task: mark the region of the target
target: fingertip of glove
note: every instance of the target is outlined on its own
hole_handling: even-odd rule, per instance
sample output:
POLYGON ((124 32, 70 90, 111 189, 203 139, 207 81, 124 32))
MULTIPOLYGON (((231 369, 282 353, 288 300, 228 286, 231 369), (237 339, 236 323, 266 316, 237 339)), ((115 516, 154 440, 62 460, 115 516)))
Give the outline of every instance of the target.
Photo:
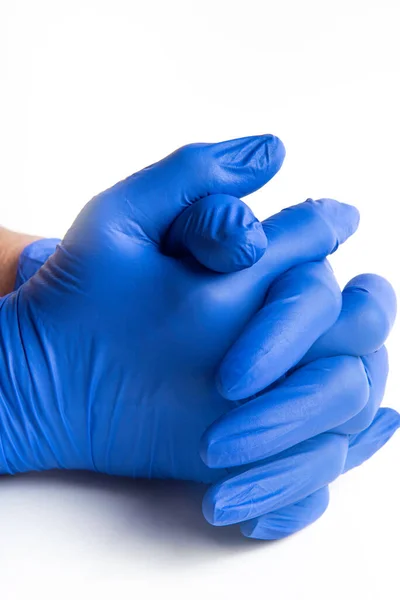
POLYGON ((215 444, 212 439, 212 435, 210 435, 209 430, 206 430, 203 435, 200 441, 199 453, 202 460, 206 466, 213 469, 221 467, 221 457, 220 453, 215 451, 215 444))
POLYGON ((258 519, 247 521, 240 525, 240 530, 243 536, 247 538, 255 540, 270 541, 275 541, 281 539, 290 535, 290 532, 286 533, 281 532, 267 526, 265 524, 261 527, 259 526, 258 519))
MULTIPOLYGON (((364 273, 357 276, 350 280, 344 289, 344 293, 357 293, 368 297, 369 303, 368 304, 369 312, 376 329, 382 329, 382 325, 387 332, 384 337, 388 334, 394 323, 397 311, 397 302, 396 293, 393 287, 389 281, 380 275, 369 273, 364 273), (377 321, 378 319, 381 326, 378 326, 377 321), (386 321, 386 328, 384 324, 386 321)), ((365 315, 364 320, 368 316, 365 315)))
POLYGON ((265 138, 269 164, 274 164, 276 168, 276 171, 278 171, 284 161, 286 154, 286 149, 283 143, 280 138, 272 134, 267 134, 263 137, 265 138))
POLYGON ((216 379, 216 386, 218 391, 222 397, 226 400, 233 402, 237 401, 234 388, 230 388, 229 382, 225 382, 225 378, 223 374, 221 374, 221 369, 217 374, 216 379), (232 396, 231 394, 232 391, 232 396))
POLYGON ((331 229, 334 237, 333 245, 331 253, 335 251, 339 245, 345 242, 358 229, 360 218, 360 214, 358 210, 355 206, 332 199, 328 198, 324 198, 314 201, 310 199, 307 201, 315 203, 321 215, 331 229))
POLYGON ((394 409, 389 407, 385 407, 379 410, 378 417, 382 418, 380 419, 385 421, 386 426, 385 429, 385 433, 390 436, 394 434, 400 427, 400 414, 394 409))
POLYGON ((379 409, 377 415, 371 425, 363 431, 357 434, 350 435, 349 451, 343 473, 363 463, 371 457, 387 443, 400 427, 400 414, 394 409, 385 407, 379 409))
POLYGON ((237 241, 232 238, 230 252, 227 253, 227 261, 229 270, 239 271, 252 266, 260 260, 266 251, 268 244, 267 238, 263 228, 260 222, 254 221, 251 225, 246 228, 243 233, 239 233, 237 241))
POLYGON ((254 519, 249 521, 243 522, 240 526, 240 530, 243 536, 249 538, 258 539, 257 536, 256 532, 257 526, 257 521, 258 520, 254 519))
POLYGON ((223 526, 225 523, 225 512, 222 507, 219 506, 218 500, 215 488, 211 486, 207 491, 203 497, 202 508, 203 515, 207 522, 214 526, 223 526))
POLYGON ((264 254, 268 244, 266 234, 261 224, 247 205, 236 197, 224 194, 214 194, 201 199, 180 216, 170 234, 170 240, 183 240, 183 243, 198 261, 211 270, 222 273, 231 273, 250 267, 258 261, 264 254))
POLYGON ((270 180, 280 169, 285 158, 286 152, 283 142, 276 136, 272 134, 261 134, 221 143, 221 150, 226 148, 227 152, 224 152, 226 158, 225 162, 227 167, 238 169, 245 169, 245 171, 251 173, 252 183, 244 189, 244 195, 250 193, 270 180))
POLYGON ((267 249, 268 243, 267 238, 261 224, 257 220, 245 229, 234 234, 228 236, 224 239, 219 239, 215 240, 215 248, 211 255, 208 249, 209 258, 207 260, 213 270, 224 273, 236 272, 251 267, 261 259, 267 249))
POLYGON ((276 136, 272 134, 266 134, 260 137, 264 143, 260 145, 259 151, 255 154, 253 162, 256 168, 267 175, 266 181, 269 181, 280 169, 284 161, 286 154, 286 150, 282 141, 276 136))
POLYGON ((245 396, 243 391, 245 388, 241 381, 243 374, 242 372, 237 372, 233 365, 227 361, 223 361, 216 375, 216 386, 218 391, 224 399, 232 402, 236 402, 244 399, 245 396))

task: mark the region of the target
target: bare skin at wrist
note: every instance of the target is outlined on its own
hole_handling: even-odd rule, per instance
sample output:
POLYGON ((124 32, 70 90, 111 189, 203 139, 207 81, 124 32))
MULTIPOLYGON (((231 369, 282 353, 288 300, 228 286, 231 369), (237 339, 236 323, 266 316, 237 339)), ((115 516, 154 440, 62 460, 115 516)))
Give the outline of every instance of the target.
POLYGON ((0 296, 10 293, 14 288, 18 262, 21 253, 26 246, 39 239, 41 237, 11 231, 0 226, 0 296))

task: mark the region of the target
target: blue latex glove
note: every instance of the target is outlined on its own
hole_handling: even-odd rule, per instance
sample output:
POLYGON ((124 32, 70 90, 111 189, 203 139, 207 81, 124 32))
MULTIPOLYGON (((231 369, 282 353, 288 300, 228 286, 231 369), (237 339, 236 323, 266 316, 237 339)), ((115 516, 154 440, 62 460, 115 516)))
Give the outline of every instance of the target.
MULTIPOLYGON (((295 302, 292 296, 281 301, 281 329, 273 326, 276 344, 288 349, 280 356, 271 355, 269 377, 262 376, 258 385, 252 373, 247 390, 268 385, 296 364, 315 341, 334 323, 340 311, 341 297, 328 265, 320 260, 356 229, 358 217, 353 208, 331 201, 309 202, 281 213, 263 224, 269 241, 268 250, 253 267, 232 275, 216 275, 192 259, 180 260, 163 255, 159 246, 180 256, 188 251, 208 268, 228 272, 257 261, 266 249, 265 236, 248 209, 234 198, 207 199, 206 194, 245 195, 260 186, 274 174, 282 160, 282 150, 276 138, 266 136, 214 145, 198 145, 186 148, 110 189, 87 205, 54 255, 28 283, 2 301, 0 316, 3 361, 6 366, 0 383, 4 472, 52 468, 84 468, 134 476, 175 477, 207 481, 217 480, 226 469, 206 468, 198 458, 198 442, 209 423, 231 410, 232 404, 216 392, 214 374, 218 363, 260 305, 273 278, 300 263, 316 259, 309 272, 292 270, 299 284, 295 302), (244 249, 230 269, 226 262, 226 240, 229 236, 237 247, 238 229, 241 233, 245 229, 244 249), (294 323, 290 305, 310 308, 294 323), (207 253, 207 238, 215 242, 213 252, 207 253), (214 207, 229 206, 220 213, 214 207)), ((219 380, 222 393, 225 374, 219 380)))
MULTIPOLYGON (((379 407, 383 397, 388 370, 387 352, 382 344, 390 329, 395 316, 396 304, 392 288, 384 279, 373 275, 361 275, 351 281, 343 291, 341 316, 329 331, 320 337, 296 367, 302 375, 300 383, 290 376, 286 382, 281 381, 267 397, 268 406, 263 406, 257 421, 253 421, 255 404, 246 404, 246 413, 251 409, 251 415, 242 418, 243 410, 234 411, 208 430, 205 438, 218 436, 218 429, 227 434, 223 449, 229 459, 228 465, 259 459, 259 455, 248 454, 256 450, 265 455, 280 454, 265 464, 262 473, 263 490, 269 485, 269 497, 262 500, 270 503, 260 516, 243 522, 241 528, 245 536, 261 539, 279 539, 300 530, 320 517, 328 506, 329 494, 327 483, 341 473, 361 464, 382 447, 400 425, 400 416, 392 409, 379 407), (343 386, 334 369, 352 362, 349 355, 360 356, 369 384, 366 400, 363 372, 359 382, 361 390, 343 386), (339 418, 344 423, 329 434, 325 433, 297 445, 293 445, 318 431, 328 430, 339 418), (321 391, 316 389, 327 366, 329 378, 337 379, 337 385, 323 385, 321 391), (258 444, 253 444, 252 428, 260 439, 258 444), (255 423, 246 434, 242 427, 248 423, 255 423), (319 360, 342 355, 339 361, 319 360), (280 449, 291 446, 291 451, 279 454, 280 449), (302 371, 301 366, 311 363, 311 369, 302 371), (357 413, 345 422, 346 417, 357 409, 357 413), (233 415, 237 418, 237 423, 229 422, 233 415), (262 428, 258 428, 260 416, 263 420, 262 428), (325 390, 332 393, 328 396, 324 395, 325 390)), ((58 240, 44 239, 29 245, 22 254, 18 265, 17 288, 30 278, 55 250, 58 240)), ((227 515, 226 506, 232 502, 223 499, 222 508, 218 513, 218 504, 221 484, 207 494, 204 504, 206 517, 214 524, 225 524, 227 515)), ((237 491, 241 498, 250 490, 249 503, 253 502, 256 479, 254 470, 244 472, 237 491)), ((281 288, 288 299, 292 279, 290 271, 280 279, 281 288)), ((230 488, 238 483, 237 477, 227 479, 230 488)), ((278 281, 272 289, 278 290, 278 281)), ((209 451, 212 445, 205 443, 209 451)))

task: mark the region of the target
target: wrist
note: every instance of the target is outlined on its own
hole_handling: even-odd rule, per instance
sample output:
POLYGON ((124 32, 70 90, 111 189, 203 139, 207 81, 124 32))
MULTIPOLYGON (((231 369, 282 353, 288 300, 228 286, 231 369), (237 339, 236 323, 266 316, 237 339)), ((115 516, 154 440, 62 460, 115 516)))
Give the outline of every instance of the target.
POLYGON ((41 237, 14 232, 0 226, 0 296, 3 296, 13 291, 16 277, 18 263, 21 253, 26 246, 39 239, 41 237))

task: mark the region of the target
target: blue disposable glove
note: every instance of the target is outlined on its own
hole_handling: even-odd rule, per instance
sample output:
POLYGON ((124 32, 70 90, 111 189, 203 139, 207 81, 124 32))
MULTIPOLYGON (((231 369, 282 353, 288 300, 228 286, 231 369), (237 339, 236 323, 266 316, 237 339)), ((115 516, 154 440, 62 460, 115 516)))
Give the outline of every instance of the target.
MULTIPOLYGON (((336 320, 340 310, 341 298, 329 267, 321 259, 356 229, 358 217, 353 208, 331 201, 309 202, 281 213, 263 224, 270 244, 267 253, 264 233, 246 207, 229 195, 249 193, 267 181, 279 167, 283 152, 276 138, 265 136, 221 144, 190 146, 108 190, 87 205, 56 252, 33 279, 2 301, 0 317, 4 369, 0 383, 3 456, 1 469, 6 472, 54 468, 82 468, 135 476, 174 477, 207 481, 217 480, 227 468, 207 468, 198 457, 198 441, 208 425, 232 407, 215 389, 214 374, 220 360, 259 307, 272 280, 295 265, 315 259, 309 270, 291 271, 298 285, 290 288, 289 296, 270 303, 282 326, 271 325, 275 343, 287 350, 269 358, 269 375, 238 382, 251 395, 256 387, 264 388, 291 368, 336 320), (243 248, 230 266, 226 238, 243 248), (217 275, 199 265, 228 273, 259 259, 256 265, 237 274, 217 275), (314 304, 301 318, 293 321, 294 310, 314 304), (178 256, 173 259, 159 252, 161 248, 178 256), (198 260, 180 258, 188 252, 198 260), (206 250, 215 241, 212 253, 206 250), (208 198, 218 193, 226 197, 208 198)), ((227 380, 225 368, 218 384, 222 393, 227 380)), ((235 396, 240 388, 229 385, 227 395, 235 396)), ((347 376, 357 378, 357 367, 351 367, 347 376)))
MULTIPOLYGON (((312 369, 304 370, 300 385, 291 377, 274 388, 275 399, 270 391, 265 409, 263 428, 255 432, 260 438, 259 451, 271 456, 283 448, 292 446, 291 450, 267 462, 262 477, 263 485, 270 485, 269 505, 262 515, 243 522, 241 528, 245 536, 262 539, 280 539, 308 525, 321 516, 328 506, 329 496, 327 482, 341 473, 362 463, 382 447, 400 425, 400 416, 392 408, 378 409, 383 397, 388 370, 387 352, 382 344, 393 322, 396 306, 392 288, 384 279, 373 275, 362 275, 352 280, 343 291, 341 316, 329 331, 320 337, 295 368, 310 364, 312 369), (319 359, 343 355, 338 362, 343 366, 350 356, 363 356, 361 360, 367 376, 369 385, 367 401, 364 394, 347 388, 338 378, 339 390, 325 384, 321 390, 332 390, 333 394, 327 397, 317 389, 324 371, 328 366, 329 376, 336 378, 333 361, 319 359), (319 432, 337 422, 338 414, 343 422, 347 415, 354 412, 354 406, 359 410, 357 414, 332 431, 293 446, 298 441, 319 432), (288 496, 297 500, 288 504, 288 496)), ((214 439, 216 429, 228 434, 223 449, 233 465, 242 463, 252 450, 252 431, 244 436, 243 426, 253 422, 252 416, 242 418, 243 411, 238 410, 231 413, 208 431, 204 439, 214 439), (233 415, 239 416, 236 425, 229 421, 233 415)), ((17 288, 30 278, 55 250, 59 240, 44 239, 29 245, 22 254, 18 265, 17 288)), ((223 508, 231 503, 224 500, 219 513, 217 506, 221 486, 216 486, 205 497, 205 513, 211 523, 226 524, 227 511, 223 508)), ((250 489, 249 503, 256 497, 254 471, 249 470, 241 481, 239 494, 247 495, 250 489)), ((290 297, 291 272, 279 279, 286 298, 290 297)), ((254 341, 245 354, 248 358, 257 345, 254 341)), ((238 478, 228 478, 229 487, 238 478)), ((257 460, 259 456, 250 455, 249 460, 257 460)), ((254 415, 254 405, 247 404, 246 412, 250 406, 254 415)), ((210 457, 212 445, 206 443, 210 457)), ((277 283, 270 289, 279 289, 277 283)))

